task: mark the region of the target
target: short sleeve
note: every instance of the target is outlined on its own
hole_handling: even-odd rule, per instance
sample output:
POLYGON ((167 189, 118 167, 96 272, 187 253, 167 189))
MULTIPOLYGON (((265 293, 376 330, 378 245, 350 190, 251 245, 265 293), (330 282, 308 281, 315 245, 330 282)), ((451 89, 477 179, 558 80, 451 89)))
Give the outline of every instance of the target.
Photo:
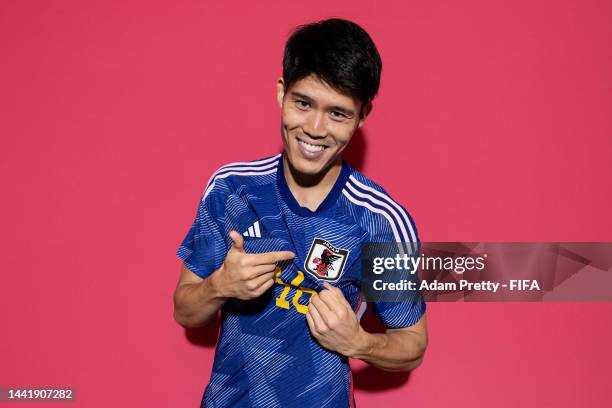
POLYGON ((224 218, 224 204, 222 199, 215 191, 203 196, 199 203, 194 221, 184 239, 177 250, 177 255, 191 271, 202 278, 206 278, 221 266, 224 260, 228 249, 222 221, 224 218))
MULTIPOLYGON (((380 301, 370 302, 374 313, 379 320, 388 328, 401 328, 411 326, 419 321, 426 311, 426 305, 421 290, 412 290, 410 291, 402 291, 397 300, 391 301, 380 301)), ((399 245, 388 246, 388 248, 397 248, 393 252, 398 253, 401 249, 410 255, 408 256, 418 256, 420 247, 420 243, 416 227, 413 220, 408 213, 401 205, 394 203, 394 210, 383 224, 386 228, 381 228, 372 238, 373 242, 399 243, 399 245)), ((415 279, 417 275, 407 278, 411 280, 415 279)))
POLYGON ((425 313, 426 309, 426 304, 421 293, 417 291, 418 295, 415 295, 414 299, 394 302, 374 302, 373 307, 374 313, 381 322, 388 328, 401 328, 411 326, 418 322, 425 313))

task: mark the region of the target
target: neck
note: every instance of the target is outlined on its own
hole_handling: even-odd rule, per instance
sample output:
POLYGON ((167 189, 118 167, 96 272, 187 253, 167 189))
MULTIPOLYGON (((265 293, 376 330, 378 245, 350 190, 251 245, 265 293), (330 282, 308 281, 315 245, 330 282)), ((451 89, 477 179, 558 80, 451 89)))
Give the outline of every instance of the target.
POLYGON ((311 175, 300 173, 287 161, 286 157, 283 157, 284 172, 287 185, 292 194, 300 206, 308 208, 314 212, 324 200, 333 187, 340 173, 342 166, 342 159, 340 158, 333 164, 319 174, 311 175))

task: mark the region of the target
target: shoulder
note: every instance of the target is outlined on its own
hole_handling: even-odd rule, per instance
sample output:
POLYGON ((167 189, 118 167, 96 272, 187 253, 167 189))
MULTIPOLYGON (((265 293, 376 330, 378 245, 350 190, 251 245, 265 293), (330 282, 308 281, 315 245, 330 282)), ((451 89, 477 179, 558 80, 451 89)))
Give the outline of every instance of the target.
POLYGON ((343 189, 343 194, 356 214, 359 221, 370 233, 372 238, 385 236, 398 242, 419 242, 415 223, 406 209, 398 202, 381 186, 358 171, 353 169, 343 189))
POLYGON ((227 196, 236 190, 240 186, 251 183, 259 184, 271 181, 276 172, 281 154, 276 155, 248 161, 228 163, 218 168, 210 177, 203 191, 202 200, 206 200, 209 195, 218 196, 227 196))

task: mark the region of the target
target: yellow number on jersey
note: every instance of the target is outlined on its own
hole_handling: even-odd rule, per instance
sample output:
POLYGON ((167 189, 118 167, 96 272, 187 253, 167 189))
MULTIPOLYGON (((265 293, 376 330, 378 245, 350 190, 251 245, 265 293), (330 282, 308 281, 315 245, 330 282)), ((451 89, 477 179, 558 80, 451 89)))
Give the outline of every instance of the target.
POLYGON ((293 297, 292 302, 297 311, 303 314, 307 313, 308 309, 307 305, 300 304, 299 300, 305 291, 310 294, 308 302, 310 302, 312 295, 316 294, 316 291, 310 288, 302 287, 299 286, 304 279, 304 275, 302 271, 297 271, 297 276, 288 284, 284 283, 280 278, 280 267, 277 267, 275 271, 275 280, 279 285, 283 285, 284 287, 282 292, 276 300, 276 306, 286 309, 290 309, 290 305, 286 298, 292 286, 296 288, 296 291, 293 297))

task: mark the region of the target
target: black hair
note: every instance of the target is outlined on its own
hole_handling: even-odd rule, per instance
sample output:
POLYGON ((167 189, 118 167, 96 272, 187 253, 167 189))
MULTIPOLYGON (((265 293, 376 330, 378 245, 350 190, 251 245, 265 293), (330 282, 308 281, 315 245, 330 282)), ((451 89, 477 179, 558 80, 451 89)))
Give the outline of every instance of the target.
POLYGON ((374 43, 366 31, 355 23, 343 19, 333 18, 298 26, 287 41, 284 51, 283 64, 283 77, 286 91, 292 83, 309 75, 314 74, 330 86, 340 92, 358 99, 362 104, 362 108, 376 96, 379 86, 382 67, 382 61, 374 43))

